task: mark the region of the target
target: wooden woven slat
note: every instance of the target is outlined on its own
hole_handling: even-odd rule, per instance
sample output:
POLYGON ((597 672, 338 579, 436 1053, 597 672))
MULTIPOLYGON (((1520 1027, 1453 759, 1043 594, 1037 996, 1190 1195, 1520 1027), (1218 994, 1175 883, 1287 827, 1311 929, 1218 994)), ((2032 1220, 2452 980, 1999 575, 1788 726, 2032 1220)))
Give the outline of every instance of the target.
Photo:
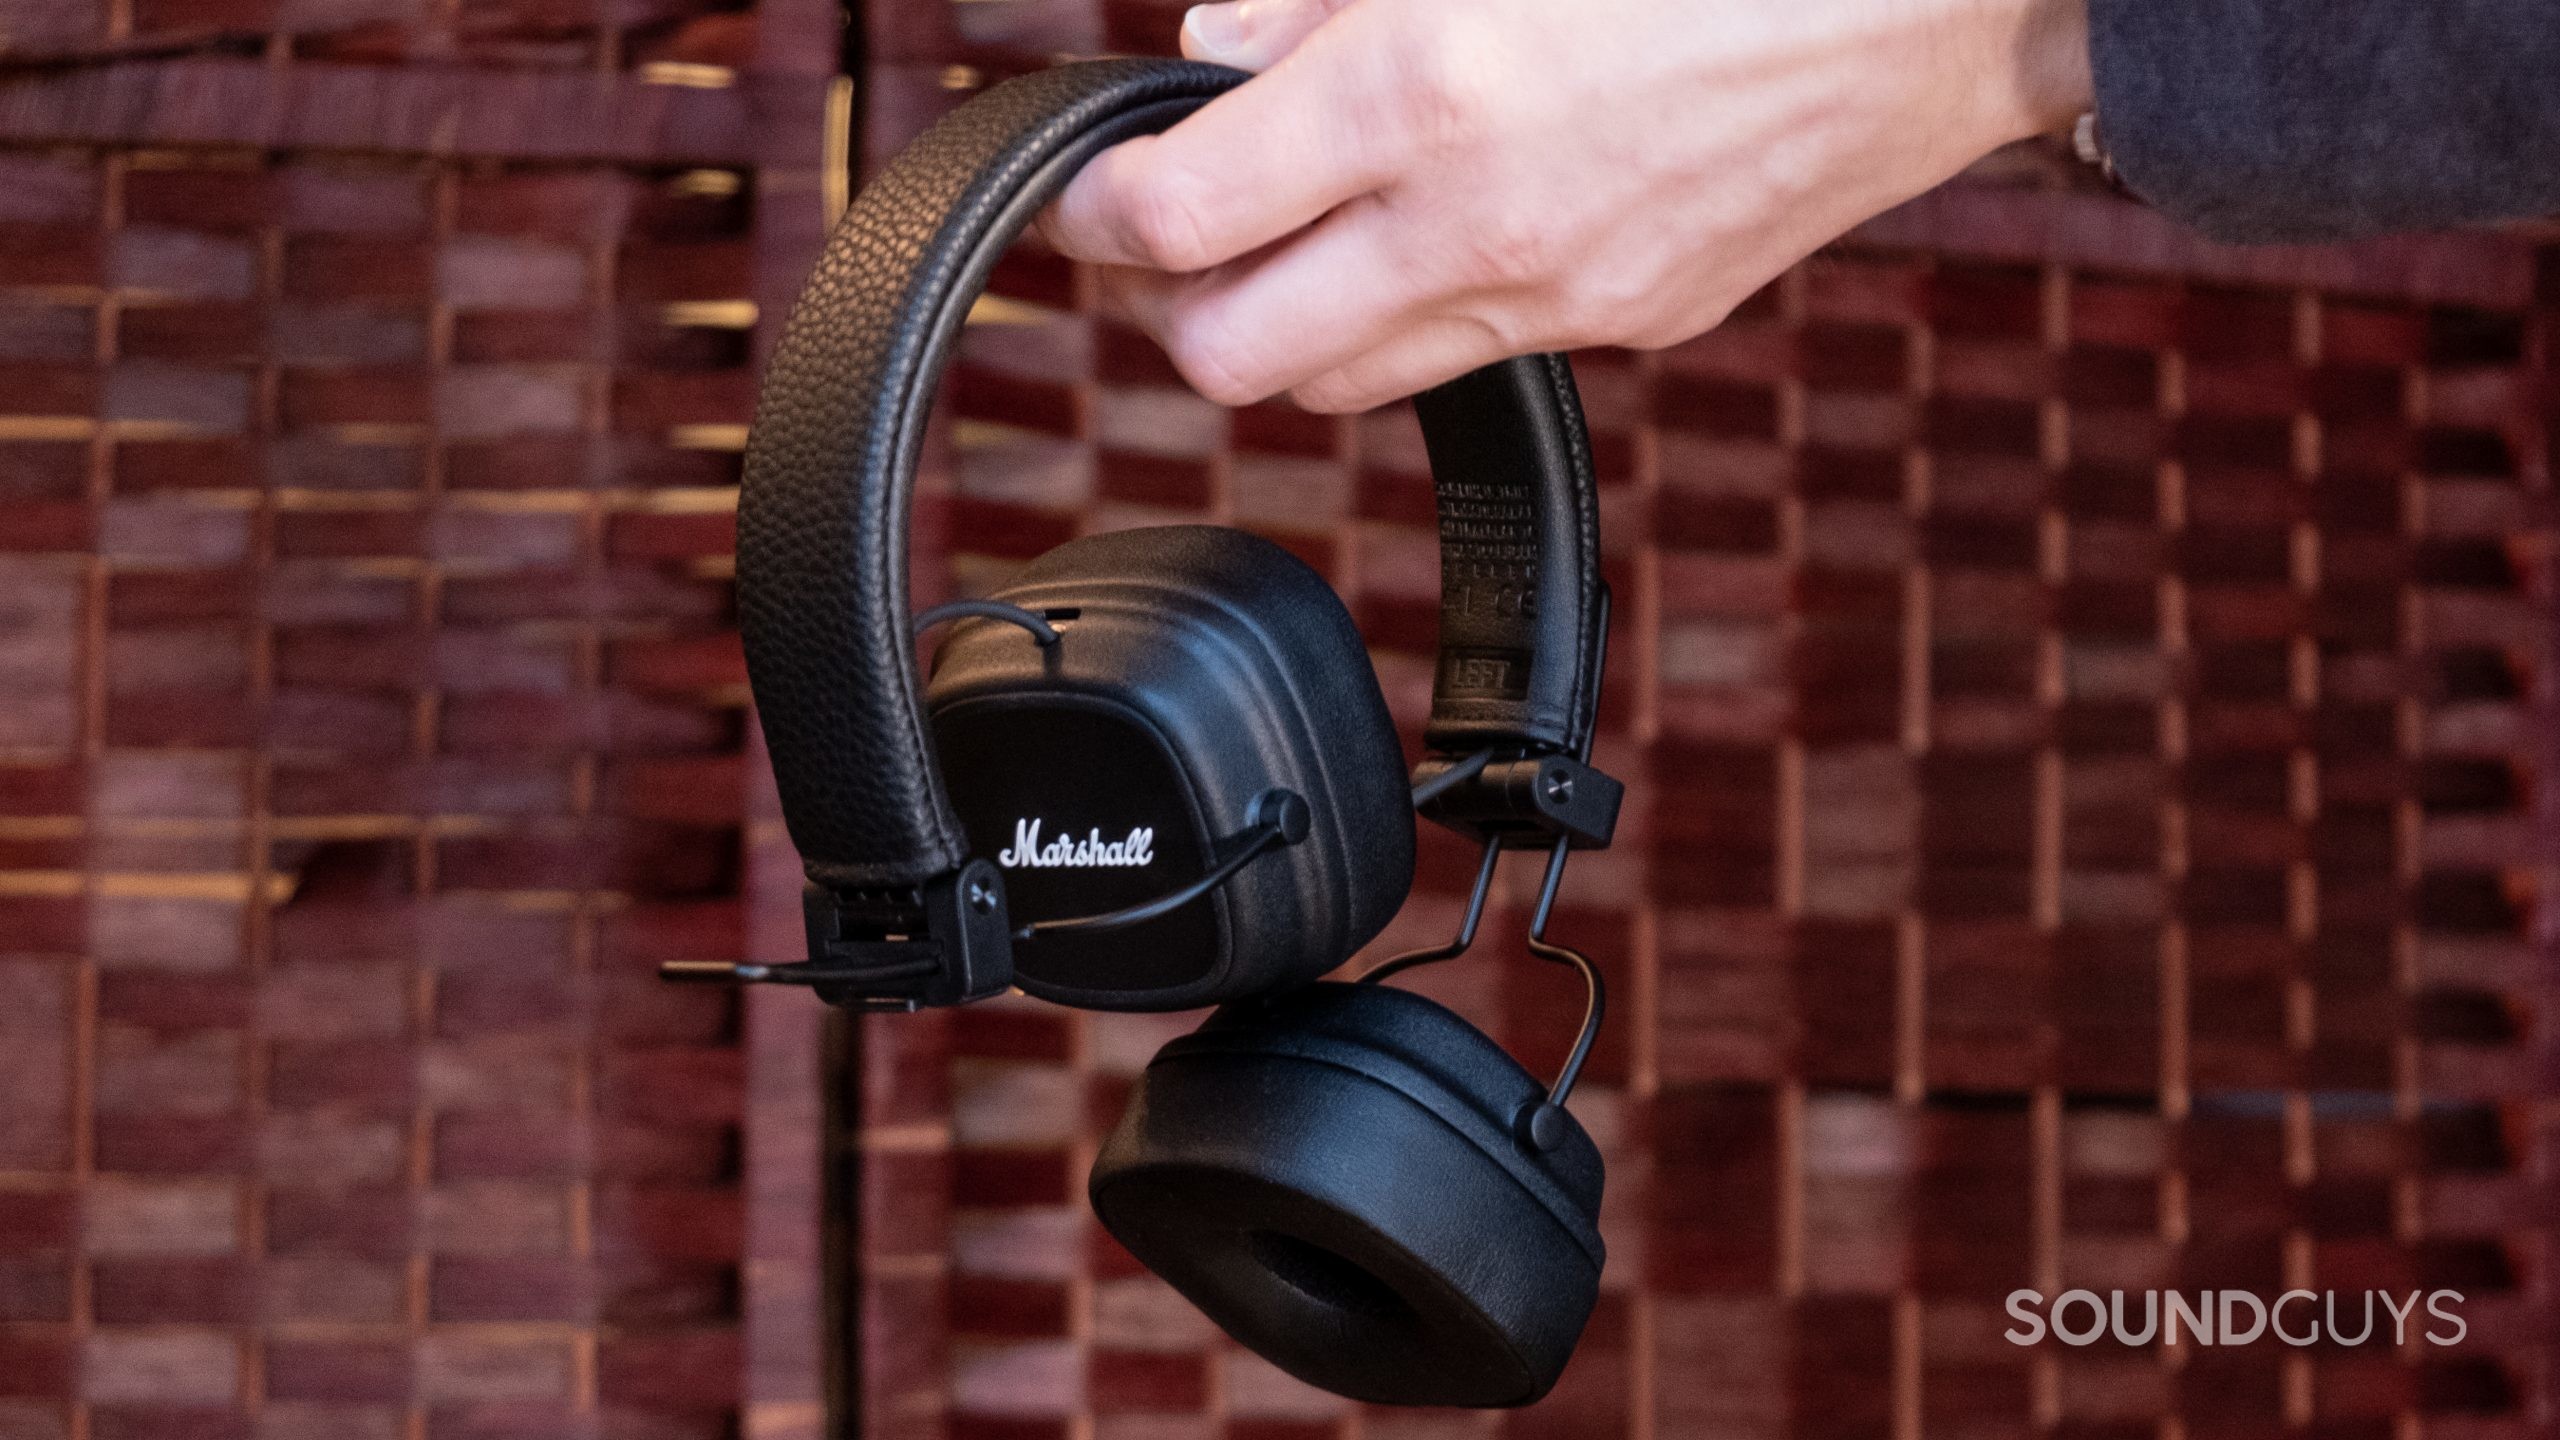
POLYGON ((623 73, 572 70, 534 74, 492 68, 299 63, 282 67, 254 60, 137 60, 54 73, 0 77, 0 143, 72 142, 134 146, 229 146, 588 163, 808 166, 810 138, 820 130, 828 76, 747 76, 716 87, 648 80, 623 73))
POLYGON ((63 6, 10 12, 0 65, 0 965, 0 1435, 19 1437, 782 1435, 813 1430, 817 1358, 769 1342, 816 1333, 811 1304, 742 1283, 748 1235, 773 1255, 818 1233, 804 1155, 816 1067, 767 1062, 750 1116, 738 1004, 657 984, 657 959, 739 953, 749 941, 744 676, 727 620, 732 493, 760 330, 796 286, 822 219, 833 5, 774 0, 752 11, 674 4, 546 19, 476 7, 63 6))

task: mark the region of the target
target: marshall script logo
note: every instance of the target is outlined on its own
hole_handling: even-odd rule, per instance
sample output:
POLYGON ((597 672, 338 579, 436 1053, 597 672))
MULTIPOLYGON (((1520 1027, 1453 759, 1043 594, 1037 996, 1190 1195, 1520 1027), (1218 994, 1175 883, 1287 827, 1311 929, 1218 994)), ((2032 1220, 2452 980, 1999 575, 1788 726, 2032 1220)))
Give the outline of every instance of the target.
POLYGON ((1017 819, 1013 844, 999 854, 999 864, 1009 868, 1135 868, 1152 863, 1153 828, 1135 827, 1123 839, 1106 841, 1097 826, 1081 839, 1065 834, 1042 842, 1042 820, 1017 819))

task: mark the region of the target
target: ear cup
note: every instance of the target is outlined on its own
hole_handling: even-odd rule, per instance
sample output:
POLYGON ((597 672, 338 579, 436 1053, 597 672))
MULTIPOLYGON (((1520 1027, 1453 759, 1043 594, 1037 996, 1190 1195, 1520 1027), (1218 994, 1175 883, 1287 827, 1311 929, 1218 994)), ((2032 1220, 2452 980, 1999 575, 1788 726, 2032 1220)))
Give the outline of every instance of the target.
POLYGON ((1319 574, 1275 543, 1242 531, 1176 525, 1082 536, 1045 554, 991 597, 1056 618, 1062 639, 1046 649, 1002 622, 969 619, 951 628, 925 695, 945 787, 977 853, 999 859, 1016 921, 1054 920, 1144 902, 1209 869, 1222 839, 1244 830, 1258 796, 1281 789, 1306 801, 1310 825, 1300 842, 1265 852, 1205 899, 1125 930, 1039 934, 1015 946, 1015 980, 1028 993, 1060 1003, 1118 1009, 1188 1009, 1301 985, 1335 968, 1393 919, 1410 886, 1415 838, 1409 781, 1391 716, 1351 615, 1319 574), (1036 823, 1042 836, 1151 836, 1153 859, 1118 868, 1017 861, 1017 836, 1036 823))
POLYGON ((1030 609, 1055 603, 1057 597, 1123 589, 1141 606, 1169 612, 1181 597, 1209 603, 1240 627, 1232 643, 1266 649, 1286 681, 1264 706, 1276 733, 1256 747, 1291 753, 1271 768, 1284 771, 1291 761, 1312 773, 1297 787, 1331 810, 1330 828, 1354 849, 1344 876, 1350 918, 1344 945, 1304 979, 1331 970, 1377 934, 1402 906, 1410 887, 1414 852, 1411 778, 1393 720, 1360 632, 1338 593, 1309 564, 1263 536, 1220 526, 1182 525, 1126 529, 1080 537, 1046 552, 995 594, 1030 609))
POLYGON ((1385 1403, 1487 1407, 1522 1405, 1545 1395, 1560 1373, 1594 1306, 1604 1253, 1596 1222, 1603 1184, 1599 1152, 1577 1122, 1554 1150, 1536 1153, 1513 1135, 1514 1120, 1545 1088, 1483 1034, 1434 1001, 1383 986, 1325 983, 1225 1008, 1153 1059, 1093 1168, 1088 1191, 1097 1216, 1118 1241, 1239 1341, 1301 1380, 1356 1399, 1385 1403))

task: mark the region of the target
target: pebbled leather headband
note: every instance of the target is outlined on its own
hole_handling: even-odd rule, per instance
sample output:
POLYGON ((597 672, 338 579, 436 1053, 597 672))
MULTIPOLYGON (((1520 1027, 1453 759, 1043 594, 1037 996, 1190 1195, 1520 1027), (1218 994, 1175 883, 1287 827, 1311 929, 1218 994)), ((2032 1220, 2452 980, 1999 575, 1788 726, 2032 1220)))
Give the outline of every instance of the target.
MULTIPOLYGON (((909 624, 907 556, 914 472, 932 394, 972 303, 1001 253, 1090 157, 1118 141, 1164 129, 1247 77, 1240 71, 1180 61, 1113 60, 1061 66, 994 86, 937 123, 863 191, 837 227, 791 315, 764 377, 740 494, 737 587, 745 657, 789 828, 812 881, 840 889, 902 889, 954 870, 967 858, 967 839, 944 794, 923 712, 909 624)), ((1532 356, 1487 367, 1417 398, 1438 492, 1443 553, 1442 651, 1426 743, 1444 754, 1508 744, 1570 748, 1586 730, 1598 581, 1596 500, 1582 416, 1562 357, 1532 356)))

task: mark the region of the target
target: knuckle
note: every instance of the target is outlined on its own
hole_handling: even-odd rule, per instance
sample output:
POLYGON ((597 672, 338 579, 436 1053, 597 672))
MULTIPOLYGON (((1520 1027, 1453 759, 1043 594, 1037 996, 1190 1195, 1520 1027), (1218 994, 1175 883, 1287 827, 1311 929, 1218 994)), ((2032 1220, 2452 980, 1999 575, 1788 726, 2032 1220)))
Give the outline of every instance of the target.
POLYGON ((1550 327, 1538 323, 1538 317, 1516 303, 1505 301, 1480 302, 1461 307, 1449 317, 1452 321, 1472 331, 1481 341, 1475 348, 1482 353, 1494 356, 1520 355, 1551 347, 1550 327))
POLYGON ((1305 383, 1290 391, 1290 399, 1302 409, 1319 414, 1351 414, 1369 408, 1354 387, 1338 376, 1329 376, 1305 383))
POLYGON ((1573 267, 1557 286, 1556 325, 1579 345, 1619 345, 1641 349, 1664 349, 1719 324, 1733 306, 1722 295, 1721 277, 1707 277, 1708 288, 1702 294, 1696 276, 1682 273, 1677 258, 1645 246, 1595 247, 1585 263, 1573 267))
POLYGON ((1310 32, 1353 4, 1355 0, 1303 0, 1302 7, 1303 13, 1298 23, 1305 31, 1310 32))
POLYGON ((1250 404, 1265 397, 1271 389, 1259 380, 1259 366, 1249 346, 1215 314, 1198 307, 1177 308, 1163 341, 1177 371, 1198 393, 1217 404, 1233 407, 1250 404))
POLYGON ((1618 343, 1626 348, 1642 351, 1660 351, 1676 346, 1688 337, 1681 329, 1659 323, 1649 326, 1638 326, 1626 332, 1618 343))
POLYGON ((1559 270, 1561 242, 1553 229, 1524 207, 1490 207, 1473 216, 1461 230, 1457 258, 1465 283, 1490 288, 1532 287, 1547 280, 1559 270))
POLYGON ((1658 289, 1649 278, 1642 278, 1627 270, 1595 265, 1577 275, 1567 289, 1562 307, 1564 327, 1583 343, 1635 343, 1634 337, 1658 329, 1663 319, 1658 289))
POLYGON ((1672 348, 1720 326, 1730 311, 1721 307, 1711 313, 1656 322, 1637 337, 1634 343, 1643 349, 1656 350, 1672 348))
POLYGON ((1735 307, 1730 303, 1718 301, 1701 310, 1650 310, 1634 316, 1625 328, 1624 337, 1617 342, 1634 349, 1659 350, 1672 348, 1720 326, 1735 307))
POLYGON ((1478 23, 1455 18, 1420 34, 1406 34, 1394 48, 1389 91, 1403 107, 1398 118, 1408 133, 1426 150, 1443 151, 1458 147, 1482 134, 1494 113, 1499 89, 1499 67, 1494 48, 1478 23))
POLYGON ((1554 347, 1559 339, 1551 326, 1539 324, 1532 314, 1510 307, 1497 307, 1483 314, 1479 323, 1497 350, 1504 355, 1526 354, 1554 347))
POLYGON ((1135 170, 1125 199, 1129 235, 1141 257, 1155 268, 1175 272, 1196 271, 1212 263, 1205 220, 1205 203, 1199 187, 1186 170, 1160 163, 1141 164, 1135 170))
POLYGON ((1658 351, 1671 348, 1685 338, 1669 327, 1657 325, 1650 327, 1639 326, 1625 333, 1617 343, 1628 349, 1643 351, 1658 351))

